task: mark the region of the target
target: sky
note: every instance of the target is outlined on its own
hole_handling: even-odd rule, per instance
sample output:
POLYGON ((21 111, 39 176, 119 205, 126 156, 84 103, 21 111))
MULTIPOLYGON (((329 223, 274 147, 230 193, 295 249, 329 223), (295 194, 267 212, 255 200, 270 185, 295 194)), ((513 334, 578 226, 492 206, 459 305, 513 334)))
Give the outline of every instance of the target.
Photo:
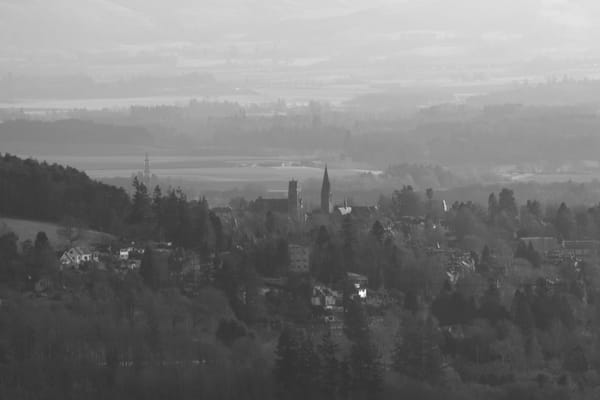
POLYGON ((438 63, 445 65, 476 63, 498 64, 528 61, 546 57, 569 60, 600 57, 600 3, 596 0, 341 0, 0 0, 0 72, 27 73, 82 73, 94 75, 111 75, 175 71, 192 68, 217 68, 227 60, 256 67, 275 61, 302 68, 317 64, 363 67, 378 63, 438 63))

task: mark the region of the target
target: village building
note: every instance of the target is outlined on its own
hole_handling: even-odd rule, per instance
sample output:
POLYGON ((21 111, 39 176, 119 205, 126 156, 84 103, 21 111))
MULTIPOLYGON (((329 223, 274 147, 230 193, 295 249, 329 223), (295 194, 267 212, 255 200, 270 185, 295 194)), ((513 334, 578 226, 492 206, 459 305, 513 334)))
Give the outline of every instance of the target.
POLYGON ((357 292, 359 298, 363 299, 367 298, 367 293, 368 279, 366 276, 355 273, 349 272, 347 274, 347 282, 353 285, 357 292))
POLYGON ((309 273, 310 261, 310 249, 305 246, 291 244, 288 246, 289 260, 289 272, 296 274, 304 274, 309 273))
POLYGON ((293 221, 298 222, 304 222, 304 213, 303 204, 298 181, 294 180, 288 181, 288 193, 287 198, 264 198, 260 197, 251 203, 249 207, 251 211, 266 214, 270 212, 285 215, 293 221))
POLYGON ((595 258, 600 255, 600 241, 596 240, 577 240, 573 241, 563 241, 562 245, 562 249, 563 253, 567 254, 579 259, 586 259, 595 258))
POLYGON ((77 268, 84 263, 95 261, 93 262, 99 262, 99 254, 90 250, 91 249, 80 247, 73 247, 64 252, 60 258, 61 265, 65 266, 69 266, 77 268))

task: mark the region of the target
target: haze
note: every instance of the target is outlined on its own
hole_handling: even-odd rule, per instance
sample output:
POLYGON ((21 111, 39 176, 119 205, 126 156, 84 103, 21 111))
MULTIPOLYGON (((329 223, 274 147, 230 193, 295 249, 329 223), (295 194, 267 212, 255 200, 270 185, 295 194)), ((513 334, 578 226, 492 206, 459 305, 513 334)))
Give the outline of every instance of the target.
POLYGON ((278 1, 222 0, 0 0, 0 74, 17 73, 23 75, 49 75, 84 74, 101 80, 148 74, 173 74, 201 70, 209 71, 219 77, 228 77, 234 67, 251 77, 262 72, 284 71, 291 77, 300 76, 308 70, 319 70, 322 76, 334 74, 371 80, 381 79, 382 71, 386 79, 425 79, 410 69, 434 65, 457 70, 462 73, 485 72, 485 78, 540 76, 556 73, 584 76, 594 75, 597 69, 600 5, 597 1, 539 0, 517 0, 499 1, 459 0, 450 2, 438 0, 336 0, 278 1))

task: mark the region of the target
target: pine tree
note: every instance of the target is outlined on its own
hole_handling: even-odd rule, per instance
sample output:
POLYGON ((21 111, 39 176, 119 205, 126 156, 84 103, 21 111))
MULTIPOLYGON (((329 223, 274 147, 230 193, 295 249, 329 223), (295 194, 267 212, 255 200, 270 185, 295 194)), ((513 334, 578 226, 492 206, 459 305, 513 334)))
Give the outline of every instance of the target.
POLYGON ((320 379, 319 386, 324 398, 331 399, 335 398, 338 389, 340 385, 340 363, 337 358, 338 346, 334 341, 330 331, 327 331, 323 336, 321 344, 319 344, 318 349, 320 356, 320 379))
POLYGON ((371 235, 372 235, 376 238, 379 243, 382 243, 385 232, 385 231, 382 225, 379 220, 376 220, 373 225, 371 229, 371 235))
POLYGON ((351 214, 348 214, 343 217, 342 224, 342 229, 341 233, 343 242, 343 253, 344 263, 346 267, 346 270, 352 271, 354 269, 355 261, 356 234, 353 220, 351 214))
POLYGON ((378 394, 381 388, 383 371, 379 355, 376 348, 372 342, 369 330, 366 312, 361 302, 355 298, 349 298, 348 305, 344 318, 344 332, 349 339, 353 342, 351 349, 349 363, 352 380, 351 388, 354 393, 365 398, 372 398, 378 394))
POLYGON ((382 388, 383 376, 383 369, 377 349, 371 340, 370 335, 366 335, 354 343, 351 348, 350 357, 350 362, 352 378, 352 387, 358 398, 372 399, 377 397, 382 388))
POLYGON ((340 399, 345 400, 349 399, 352 388, 352 377, 350 367, 350 363, 348 359, 344 358, 340 363, 340 380, 339 395, 340 399))
POLYGON ((393 369, 399 372, 415 379, 433 382, 438 378, 441 372, 442 362, 442 356, 439 347, 439 339, 436 326, 431 318, 424 321, 410 323, 399 336, 394 354, 393 369))
POLYGON ((491 224, 493 224, 499 211, 499 207, 497 199, 495 193, 492 192, 489 196, 488 199, 488 217, 491 224))
POLYGON ((129 219, 130 222, 135 224, 145 222, 149 218, 151 209, 150 201, 147 188, 136 176, 133 180, 134 193, 132 201, 132 207, 129 219))
POLYGON ((574 235, 575 231, 575 220, 573 214, 563 201, 559 207, 556 215, 555 222, 555 227, 563 239, 570 239, 574 235))
POLYGON ((159 285, 159 279, 157 267, 154 265, 152 248, 145 248, 144 255, 140 267, 140 274, 145 284, 149 287, 154 290, 158 289, 159 285))
POLYGON ((504 187, 499 194, 498 199, 498 205, 499 211, 504 212, 510 215, 515 216, 518 214, 518 210, 513 190, 508 189, 504 187))
POLYGON ((297 394, 299 399, 313 398, 319 388, 319 367, 320 361, 310 337, 311 336, 305 335, 300 344, 298 354, 298 367, 296 371, 297 394))
POLYGON ((289 327, 285 327, 278 339, 274 372, 279 391, 279 398, 286 399, 293 399, 297 381, 296 376, 300 362, 299 357, 299 345, 294 333, 289 327))
POLYGON ((361 304, 359 300, 354 297, 347 300, 347 305, 344 316, 344 332, 348 339, 354 342, 359 342, 368 336, 368 324, 366 312, 363 305, 361 304))

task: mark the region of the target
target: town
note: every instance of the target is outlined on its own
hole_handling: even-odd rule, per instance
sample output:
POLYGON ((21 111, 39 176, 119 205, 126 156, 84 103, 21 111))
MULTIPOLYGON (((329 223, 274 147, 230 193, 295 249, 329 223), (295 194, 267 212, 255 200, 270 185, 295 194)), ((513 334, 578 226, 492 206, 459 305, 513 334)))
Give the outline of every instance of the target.
MULTIPOLYGON (((43 231, 23 243, 7 224, 0 234, 2 317, 22 321, 9 327, 11 348, 29 349, 10 355, 23 362, 38 357, 52 361, 55 353, 45 356, 44 348, 58 342, 74 351, 61 365, 66 369, 85 361, 87 368, 110 371, 112 393, 127 382, 143 392, 153 386, 138 379, 165 369, 209 376, 206 368, 254 377, 253 396, 276 396, 283 391, 293 398, 350 398, 370 398, 395 392, 391 382, 423 382, 424 386, 404 387, 417 395, 427 390, 475 390, 495 392, 502 388, 535 386, 540 393, 577 393, 589 386, 596 360, 594 304, 599 295, 597 261, 600 254, 600 207, 571 209, 564 203, 543 213, 541 204, 533 199, 520 206, 509 188, 490 194, 487 207, 470 202, 448 204, 439 192, 430 189, 420 193, 407 185, 375 204, 363 205, 335 197, 335 184, 324 165, 319 207, 307 209, 298 180, 289 180, 287 197, 234 199, 226 206, 210 207, 205 199, 188 200, 182 191, 171 189, 164 194, 158 186, 149 194, 150 174, 147 158, 145 172, 134 176, 132 198, 107 186, 96 186, 97 196, 113 199, 96 205, 95 216, 120 202, 130 203, 116 220, 87 220, 87 226, 110 226, 122 218, 113 234, 93 235, 81 223, 68 218, 54 235, 43 231), (77 323, 70 314, 82 309, 81 318, 113 323, 101 328, 102 342, 90 342, 89 334, 74 337, 71 344, 63 343, 64 337, 23 336, 25 331, 43 329, 35 312, 18 318, 20 301, 59 318, 58 309, 73 310, 59 317, 67 324, 77 323), (227 357, 242 357, 237 365, 222 366, 227 357), (128 339, 114 341, 119 328, 128 334, 128 339), (63 248, 54 247, 49 237, 62 238, 63 248), (263 363, 258 371, 248 367, 255 362, 263 363)), ((65 176, 64 186, 75 185, 67 170, 5 155, 1 163, 42 176, 47 168, 65 176)), ((191 393, 219 393, 224 383, 209 389, 187 380, 191 393)), ((19 208, 3 191, 2 204, 6 213, 19 208)), ((4 174, 1 181, 8 186, 12 178, 4 174)))

